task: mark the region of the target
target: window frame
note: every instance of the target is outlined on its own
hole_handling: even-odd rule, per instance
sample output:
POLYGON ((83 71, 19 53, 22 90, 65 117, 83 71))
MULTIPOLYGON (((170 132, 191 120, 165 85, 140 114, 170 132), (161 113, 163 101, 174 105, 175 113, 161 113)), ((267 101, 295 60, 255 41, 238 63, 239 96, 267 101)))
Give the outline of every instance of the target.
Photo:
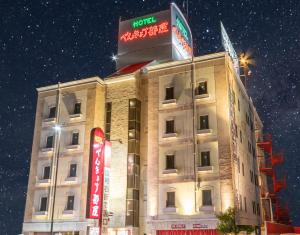
POLYGON ((43 171, 42 178, 44 180, 49 180, 51 177, 51 166, 50 165, 46 165, 43 167, 43 171), (45 178, 45 169, 48 168, 49 168, 49 174, 48 178, 45 178))
POLYGON ((166 208, 175 208, 176 206, 176 192, 174 191, 169 191, 167 192, 166 193, 166 208), (170 200, 168 199, 173 199, 173 204, 172 202, 171 204, 172 200, 170 200), (171 196, 173 197, 169 197, 169 195, 171 196))
POLYGON ((73 195, 68 195, 67 197, 66 210, 69 211, 73 211, 74 210, 75 202, 75 195, 71 194, 73 195), (71 207, 69 209, 69 204, 70 206, 69 201, 69 200, 72 196, 73 200, 73 202, 71 207))
POLYGON ((196 89, 198 89, 196 91, 196 95, 207 95, 208 93, 208 82, 205 80, 201 80, 203 81, 198 81, 198 85, 196 89), (205 89, 204 93, 200 92, 200 88, 202 83, 206 84, 205 85, 205 89))
POLYGON ((176 99, 175 98, 175 87, 173 86, 169 86, 165 87, 165 100, 164 98, 165 101, 170 100, 176 99), (168 93, 169 88, 170 89, 172 89, 171 92, 172 90, 171 97, 167 96, 171 93, 168 93))
POLYGON ((203 189, 202 192, 202 206, 213 206, 212 191, 212 189, 203 189), (206 192, 209 192, 210 197, 208 199, 210 200, 206 201, 204 200, 205 196, 204 196, 206 192), (209 203, 204 203, 207 202, 209 203))
POLYGON ((52 135, 47 135, 46 138, 46 148, 54 148, 54 141, 55 137, 52 133, 52 135), (50 147, 50 145, 48 145, 48 139, 51 138, 52 138, 51 143, 52 143, 50 147))
POLYGON ((207 114, 203 115, 200 115, 199 118, 199 130, 206 130, 210 129, 209 120, 209 115, 207 114), (202 119, 204 118, 206 119, 207 117, 207 123, 203 128, 202 124, 204 122, 202 122, 203 120, 202 119))
POLYGON ((176 169, 175 162, 176 162, 175 158, 175 154, 166 154, 165 156, 166 160, 165 158, 166 162, 165 161, 166 165, 165 169, 168 170, 172 170, 176 169), (169 160, 168 158, 171 158, 169 159, 173 158, 173 163, 170 165, 173 165, 173 167, 168 167, 168 161, 169 163, 168 159, 169 160))
POLYGON ((172 134, 176 133, 175 128, 175 120, 173 119, 169 119, 165 120, 165 134, 172 134), (172 123, 172 129, 171 127, 170 132, 168 131, 169 127, 168 129, 168 123, 172 123))
POLYGON ((74 162, 73 162, 69 164, 69 172, 68 177, 77 177, 77 168, 78 164, 74 162), (72 164, 73 165, 75 165, 75 175, 71 175, 72 164))
POLYGON ((82 102, 80 101, 76 101, 74 105, 73 114, 81 114, 82 112, 81 113, 82 109, 81 111, 82 107, 82 102), (78 109, 79 106, 79 111, 78 109))
POLYGON ((71 145, 79 145, 79 130, 74 130, 73 132, 72 130, 71 141, 71 145), (74 136, 77 135, 77 141, 78 142, 74 141, 74 136))
POLYGON ((48 197, 44 195, 40 197, 39 204, 39 211, 42 212, 46 212, 48 209, 48 197), (42 205, 43 199, 46 199, 45 209, 43 211, 42 209, 42 205))

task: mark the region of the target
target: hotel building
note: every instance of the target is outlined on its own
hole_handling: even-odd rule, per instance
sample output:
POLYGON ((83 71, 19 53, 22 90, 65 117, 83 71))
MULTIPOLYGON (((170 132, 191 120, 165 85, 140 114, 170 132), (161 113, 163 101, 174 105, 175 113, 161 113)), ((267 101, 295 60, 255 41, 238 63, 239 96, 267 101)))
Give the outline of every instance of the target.
MULTIPOLYGON (((236 209, 236 220, 238 224, 260 226, 264 210, 260 202, 259 176, 257 163, 256 136, 262 129, 262 125, 254 106, 236 70, 234 62, 226 51, 197 57, 175 59, 153 60, 125 65, 126 57, 123 53, 122 66, 117 72, 106 78, 95 77, 38 88, 38 95, 27 198, 23 227, 23 235, 44 235, 53 233, 59 235, 80 235, 93 234, 93 229, 98 226, 98 221, 86 218, 91 130, 96 127, 102 128, 112 145, 109 194, 109 216, 108 233, 112 235, 134 235, 141 234, 164 235, 170 232, 178 234, 215 234, 218 221, 216 215, 232 207, 236 209)), ((152 23, 160 20, 161 15, 149 16, 152 23)), ((168 11, 158 14, 169 15, 168 11)))
POLYGON ((225 53, 217 53, 193 58, 193 60, 177 61, 154 65, 142 63, 139 68, 128 68, 103 80, 96 77, 38 88, 38 98, 26 208, 23 227, 24 234, 49 234, 53 212, 53 231, 65 234, 88 234, 88 227, 97 226, 97 221, 85 218, 86 208, 90 145, 90 133, 93 127, 101 127, 112 144, 112 153, 110 191, 110 213, 109 234, 154 234, 158 231, 175 230, 215 229, 217 224, 216 214, 234 206, 237 211, 237 219, 239 223, 259 226, 261 222, 254 121, 259 120, 252 102, 239 78, 235 74, 231 58, 225 53), (57 178, 55 193, 55 205, 53 210, 54 178, 57 178), (57 106, 58 93, 60 97, 59 108, 57 106), (54 128, 59 123, 60 131, 54 128))

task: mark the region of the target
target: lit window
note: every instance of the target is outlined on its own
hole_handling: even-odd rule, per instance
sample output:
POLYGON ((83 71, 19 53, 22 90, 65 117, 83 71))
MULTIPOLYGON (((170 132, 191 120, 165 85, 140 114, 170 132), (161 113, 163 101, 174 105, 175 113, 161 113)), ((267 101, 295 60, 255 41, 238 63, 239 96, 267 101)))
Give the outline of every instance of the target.
POLYGON ((204 151, 206 152, 201 152, 201 161, 200 163, 202 167, 206 166, 210 166, 210 152, 208 151, 204 151))
POLYGON ((50 179, 50 166, 46 166, 45 168, 44 166, 43 179, 50 179))
POLYGON ((175 207, 175 192, 167 192, 167 196, 166 207, 175 207))
POLYGON ((202 206, 211 206, 212 204, 211 190, 202 190, 202 206))
POLYGON ((48 118, 54 118, 56 114, 56 107, 51 107, 49 110, 49 114, 48 118))
POLYGON ((166 89, 166 93, 165 100, 169 100, 174 99, 174 87, 167 87, 166 89))
POLYGON ((46 142, 46 148, 53 148, 54 136, 48 136, 46 142))
POLYGON ((209 129, 209 122, 208 115, 203 115, 205 116, 200 116, 200 130, 209 129))
POLYGON ((169 169, 175 169, 175 156, 173 155, 166 155, 166 167, 167 171, 169 169))
POLYGON ((67 203, 67 205, 66 210, 73 210, 74 208, 74 196, 68 196, 67 203))
POLYGON ((70 166, 69 173, 69 177, 76 177, 77 165, 78 164, 71 164, 70 166))
POLYGON ((174 122, 174 120, 167 120, 166 123, 166 134, 175 133, 174 122))
POLYGON ((80 114, 81 112, 81 104, 82 103, 79 102, 75 103, 74 108, 74 114, 80 114))
POLYGON ((47 197, 41 197, 40 202, 40 206, 39 210, 42 212, 46 211, 47 209, 47 197))
POLYGON ((197 90, 197 95, 202 95, 207 94, 207 83, 205 80, 204 82, 200 82, 198 85, 197 90))
POLYGON ((72 143, 70 144, 74 145, 78 145, 79 143, 79 132, 74 132, 72 135, 72 143))

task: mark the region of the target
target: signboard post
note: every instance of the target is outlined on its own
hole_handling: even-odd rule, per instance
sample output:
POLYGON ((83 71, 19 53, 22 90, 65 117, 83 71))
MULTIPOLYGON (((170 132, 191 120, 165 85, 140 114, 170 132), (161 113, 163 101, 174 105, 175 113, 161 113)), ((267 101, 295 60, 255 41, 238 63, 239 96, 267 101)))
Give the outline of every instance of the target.
POLYGON ((98 235, 102 232, 106 233, 107 231, 109 209, 108 205, 109 197, 109 180, 111 153, 111 145, 109 141, 105 141, 105 135, 101 128, 94 128, 91 132, 91 141, 90 150, 89 169, 88 188, 87 203, 87 207, 86 218, 95 219, 99 219, 99 229, 93 228, 90 232, 96 235, 98 230, 98 235))

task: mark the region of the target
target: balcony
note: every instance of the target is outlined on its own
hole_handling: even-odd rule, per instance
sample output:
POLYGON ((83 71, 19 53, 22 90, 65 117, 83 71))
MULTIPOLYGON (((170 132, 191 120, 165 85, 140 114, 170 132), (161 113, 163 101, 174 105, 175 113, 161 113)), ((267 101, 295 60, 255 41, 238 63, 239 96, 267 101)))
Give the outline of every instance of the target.
POLYGON ((67 145, 66 148, 66 149, 71 151, 74 150, 78 150, 80 146, 79 144, 74 144, 76 145, 69 144, 71 145, 67 145))
POLYGON ((45 187, 49 185, 51 181, 50 179, 41 179, 37 177, 36 178, 36 186, 41 187, 45 187))
POLYGON ((213 170, 213 166, 198 166, 197 169, 198 172, 212 172, 213 170))
POLYGON ((44 217, 48 215, 48 211, 41 211, 38 209, 33 209, 33 215, 37 217, 44 217))
POLYGON ((47 118, 43 119, 43 123, 47 124, 51 124, 55 123, 56 119, 55 117, 51 118, 47 118))
POLYGON ((68 177, 65 179, 65 183, 68 184, 73 184, 78 183, 78 177, 68 177))
POLYGON ((177 213, 177 208, 174 206, 169 206, 163 209, 164 213, 169 214, 177 213))
POLYGON ((203 99, 211 97, 208 95, 210 94, 205 94, 197 95, 196 93, 195 98, 196 100, 200 100, 203 99))
POLYGON ((63 216, 73 216, 75 214, 75 210, 65 210, 62 212, 63 216))
POLYGON ((164 133, 162 137, 165 138, 176 138, 177 137, 177 133, 175 132, 171 133, 164 133))
POLYGON ((178 174, 178 170, 176 169, 165 169, 164 171, 163 169, 163 174, 167 175, 171 175, 169 174, 173 175, 177 175, 178 174))
POLYGON ((54 149, 53 147, 44 147, 40 149, 42 153, 47 153, 45 154, 50 153, 51 153, 55 150, 54 149))
POLYGON ((176 104, 177 102, 177 100, 175 99, 169 99, 167 100, 163 100, 162 103, 163 105, 172 104, 176 104))
POLYGON ((69 115, 71 122, 73 120, 77 120, 82 118, 83 114, 82 116, 82 113, 77 113, 79 114, 70 114, 70 117, 69 115))
POLYGON ((212 134, 213 130, 211 129, 198 129, 197 131, 197 135, 205 135, 212 134))

